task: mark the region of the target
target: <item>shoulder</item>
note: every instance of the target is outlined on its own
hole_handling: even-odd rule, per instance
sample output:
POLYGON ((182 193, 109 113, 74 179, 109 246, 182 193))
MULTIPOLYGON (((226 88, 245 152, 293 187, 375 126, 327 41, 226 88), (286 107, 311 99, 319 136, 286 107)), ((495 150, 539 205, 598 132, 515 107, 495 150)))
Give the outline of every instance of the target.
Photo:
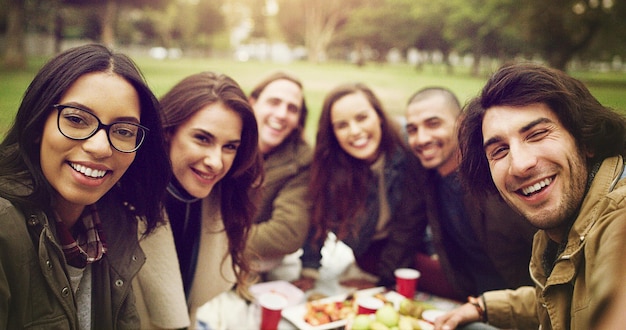
POLYGON ((310 166, 313 156, 313 151, 311 147, 307 142, 298 140, 289 140, 291 141, 286 141, 267 158, 265 162, 265 169, 286 166, 294 167, 294 170, 298 170, 301 168, 310 166))
POLYGON ((416 184, 424 185, 428 175, 428 171, 421 164, 418 158, 409 150, 405 148, 398 147, 393 152, 389 160, 386 160, 385 167, 385 171, 388 172, 390 168, 391 171, 396 173, 397 176, 403 177, 408 180, 414 180, 416 184))
POLYGON ((596 213, 605 214, 609 213, 626 214, 626 171, 624 162, 622 157, 611 157, 604 160, 599 170, 596 174, 586 196, 580 211, 581 214, 591 214, 596 213))
POLYGON ((9 228, 10 224, 13 223, 23 222, 24 216, 20 210, 12 204, 9 200, 0 197, 0 223, 3 227, 3 231, 9 228))
POLYGON ((295 141, 294 145, 294 149, 295 160, 299 163, 303 165, 308 165, 312 162, 313 154, 313 148, 305 141, 295 141))
MULTIPOLYGON (((16 207, 8 200, 0 198, 0 229, 0 241, 3 245, 0 250, 7 248, 15 251, 16 248, 21 249, 25 248, 24 245, 32 244, 30 242, 26 217, 23 212, 16 207)), ((45 221, 45 219, 37 219, 37 224, 41 221, 45 221)), ((36 214, 33 211, 32 214, 36 214)))
POLYGON ((4 213, 5 212, 9 209, 14 207, 12 203, 6 199, 2 198, 0 198, 0 213, 4 213))

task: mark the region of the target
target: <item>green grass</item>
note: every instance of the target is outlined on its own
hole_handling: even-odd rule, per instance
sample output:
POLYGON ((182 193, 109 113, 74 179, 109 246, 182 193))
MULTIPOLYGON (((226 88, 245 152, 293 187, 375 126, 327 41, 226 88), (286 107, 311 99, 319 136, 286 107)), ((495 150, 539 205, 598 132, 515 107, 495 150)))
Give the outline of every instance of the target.
MULTIPOLYGON (((239 62, 221 59, 189 59, 160 61, 148 58, 135 58, 150 86, 158 97, 162 96, 169 88, 188 75, 202 71, 215 71, 227 74, 239 82, 242 88, 247 92, 266 75, 276 70, 286 70, 301 78, 305 87, 305 94, 310 111, 306 133, 309 141, 313 141, 319 113, 325 94, 336 85, 346 82, 362 82, 370 86, 381 100, 386 110, 392 115, 402 115, 408 97, 417 90, 425 86, 438 85, 445 86, 454 91, 463 103, 476 95, 488 77, 470 77, 466 70, 457 69, 454 74, 448 75, 443 67, 435 66, 427 66, 421 71, 404 64, 377 64, 371 63, 363 67, 340 63, 311 64, 304 62, 295 62, 287 64, 280 64, 268 62, 239 62)), ((0 71, 0 134, 4 135, 11 123, 26 88, 44 61, 42 58, 30 62, 27 71, 0 71)), ((598 100, 604 104, 626 114, 626 75, 615 73, 573 73, 574 76, 584 81, 598 100)))

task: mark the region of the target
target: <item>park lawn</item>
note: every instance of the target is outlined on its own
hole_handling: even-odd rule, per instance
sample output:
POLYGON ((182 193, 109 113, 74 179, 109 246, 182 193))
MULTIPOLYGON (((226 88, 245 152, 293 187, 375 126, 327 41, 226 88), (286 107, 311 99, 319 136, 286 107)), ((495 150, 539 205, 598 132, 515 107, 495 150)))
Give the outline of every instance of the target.
MULTIPOLYGON (((135 57, 136 62, 143 72, 149 85, 159 98, 170 88, 184 77, 202 71, 214 71, 226 74, 238 81, 246 93, 267 74, 277 70, 284 70, 292 73, 301 79, 305 88, 305 95, 309 112, 306 133, 307 139, 313 143, 319 114, 325 94, 339 84, 347 82, 361 82, 371 87, 381 100, 386 110, 393 116, 402 116, 407 100, 417 89, 435 85, 448 87, 456 93, 463 104, 479 92, 487 77, 471 77, 466 69, 457 68, 455 73, 447 74, 444 66, 426 66, 420 71, 406 64, 383 64, 369 63, 362 67, 344 63, 332 63, 314 64, 306 62, 278 63, 253 61, 249 62, 240 62, 224 59, 197 59, 157 60, 146 57, 135 57)), ((27 71, 0 71, 0 134, 4 135, 12 121, 26 88, 45 59, 35 59, 30 62, 27 71)), ((622 73, 572 73, 578 78, 586 82, 591 91, 600 102, 626 114, 626 76, 622 73)))

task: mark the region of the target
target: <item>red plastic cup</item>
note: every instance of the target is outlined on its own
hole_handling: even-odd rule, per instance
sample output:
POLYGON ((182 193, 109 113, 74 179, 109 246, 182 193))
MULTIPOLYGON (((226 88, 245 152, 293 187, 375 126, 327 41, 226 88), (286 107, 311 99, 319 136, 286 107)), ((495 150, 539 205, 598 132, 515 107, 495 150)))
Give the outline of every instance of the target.
POLYGON ((361 297, 356 299, 357 305, 357 314, 374 314, 378 309, 384 305, 384 303, 382 300, 369 296, 361 297))
POLYGON ((258 299, 258 302, 261 308, 261 319, 260 330, 276 330, 281 317, 282 310, 286 307, 287 303, 287 299, 283 296, 279 294, 272 292, 262 294, 258 299))
POLYGON ((413 300, 417 286, 418 280, 420 276, 420 272, 414 269, 408 268, 400 268, 393 271, 396 278, 396 291, 402 295, 413 300))

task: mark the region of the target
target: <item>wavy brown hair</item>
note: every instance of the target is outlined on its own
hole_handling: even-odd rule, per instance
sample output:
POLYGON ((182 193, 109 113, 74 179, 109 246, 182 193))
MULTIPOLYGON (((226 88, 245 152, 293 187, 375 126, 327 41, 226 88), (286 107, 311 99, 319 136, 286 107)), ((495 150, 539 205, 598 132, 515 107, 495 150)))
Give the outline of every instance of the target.
POLYGON ((338 86, 327 94, 324 101, 319 121, 313 160, 311 170, 310 191, 314 207, 312 213, 311 223, 316 232, 315 237, 319 238, 326 234, 330 229, 336 229, 335 234, 341 239, 359 231, 357 219, 365 212, 368 180, 370 179, 370 164, 362 160, 352 157, 342 149, 335 135, 331 121, 331 108, 339 99, 351 94, 360 93, 365 96, 380 118, 382 133, 379 151, 389 159, 398 148, 406 148, 398 129, 398 125, 388 118, 380 101, 369 87, 361 83, 351 83, 338 86))
POLYGON ((250 271, 249 261, 245 258, 243 253, 256 209, 250 189, 262 176, 262 164, 258 148, 258 130, 256 120, 252 109, 244 93, 236 81, 226 75, 209 72, 203 72, 186 77, 161 98, 165 134, 170 137, 178 127, 200 110, 211 104, 220 102, 239 116, 242 121, 242 131, 241 142, 231 168, 224 178, 218 182, 214 188, 221 190, 221 212, 229 243, 229 252, 233 262, 232 266, 237 278, 238 290, 246 288, 250 271))
POLYGON ((545 104, 553 111, 567 131, 573 136, 580 150, 594 155, 587 160, 589 165, 603 160, 608 157, 619 155, 626 156, 626 118, 611 109, 600 104, 582 82, 558 70, 535 64, 518 63, 503 66, 487 82, 480 95, 468 103, 463 111, 459 134, 459 140, 462 156, 460 170, 464 183, 474 192, 481 194, 497 191, 493 182, 483 145, 482 124, 486 111, 495 106, 505 106, 520 107, 538 103, 545 104))

